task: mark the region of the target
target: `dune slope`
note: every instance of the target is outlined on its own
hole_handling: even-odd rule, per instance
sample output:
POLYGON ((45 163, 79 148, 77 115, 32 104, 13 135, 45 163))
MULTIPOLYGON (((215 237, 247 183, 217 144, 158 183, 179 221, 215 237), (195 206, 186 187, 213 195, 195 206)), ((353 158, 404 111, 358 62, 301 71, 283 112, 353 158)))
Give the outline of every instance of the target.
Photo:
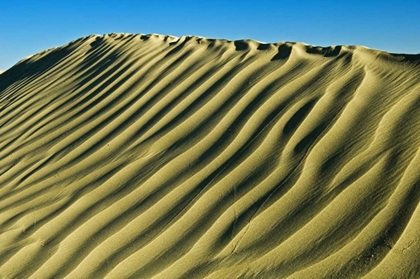
POLYGON ((0 278, 370 278, 420 278, 420 56, 398 55, 360 47, 342 46, 324 48, 295 43, 262 44, 251 40, 232 41, 201 38, 152 35, 109 34, 84 37, 61 47, 45 51, 23 60, 0 76, 0 278))

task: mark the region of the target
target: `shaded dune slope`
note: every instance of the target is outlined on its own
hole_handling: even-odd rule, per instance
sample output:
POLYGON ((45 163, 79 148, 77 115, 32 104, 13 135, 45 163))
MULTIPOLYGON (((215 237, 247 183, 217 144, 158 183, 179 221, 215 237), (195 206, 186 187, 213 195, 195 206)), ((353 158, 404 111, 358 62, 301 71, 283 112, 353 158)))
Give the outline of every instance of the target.
POLYGON ((311 278, 383 278, 415 278, 420 276, 419 254, 420 248, 420 56, 398 55, 360 47, 341 46, 324 48, 295 43, 264 44, 253 41, 229 41, 190 37, 177 38, 157 35, 111 34, 81 38, 62 47, 48 50, 21 61, 0 76, 0 277, 21 278, 311 278))

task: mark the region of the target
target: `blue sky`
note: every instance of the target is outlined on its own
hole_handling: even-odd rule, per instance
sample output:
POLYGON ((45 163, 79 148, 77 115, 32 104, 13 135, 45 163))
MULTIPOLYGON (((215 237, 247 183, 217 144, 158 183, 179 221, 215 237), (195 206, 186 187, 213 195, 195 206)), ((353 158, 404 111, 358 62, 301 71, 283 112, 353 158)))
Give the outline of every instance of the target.
POLYGON ((115 32, 168 34, 177 36, 188 35, 195 35, 214 38, 235 39, 253 39, 266 42, 295 41, 324 46, 333 45, 362 45, 391 52, 408 53, 420 53, 420 0, 394 1, 321 1, 307 0, 293 1, 252 1, 246 0, 238 1, 220 0, 206 1, 167 1, 149 0, 145 1, 125 0, 60 1, 46 0, 42 1, 6 0, 0 2, 0 69, 6 70, 24 57, 55 46, 60 46, 74 39, 91 34, 101 34, 115 32))

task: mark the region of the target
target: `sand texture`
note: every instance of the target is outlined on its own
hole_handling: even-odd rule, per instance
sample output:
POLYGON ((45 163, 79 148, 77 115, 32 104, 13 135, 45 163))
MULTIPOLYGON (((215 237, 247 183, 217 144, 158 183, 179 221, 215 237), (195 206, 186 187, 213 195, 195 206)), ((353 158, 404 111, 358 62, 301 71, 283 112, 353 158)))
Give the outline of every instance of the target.
POLYGON ((0 278, 373 278, 420 278, 420 55, 396 55, 357 46, 316 47, 288 42, 265 44, 249 40, 235 41, 154 35, 109 34, 88 36, 26 58, 0 76, 0 278))

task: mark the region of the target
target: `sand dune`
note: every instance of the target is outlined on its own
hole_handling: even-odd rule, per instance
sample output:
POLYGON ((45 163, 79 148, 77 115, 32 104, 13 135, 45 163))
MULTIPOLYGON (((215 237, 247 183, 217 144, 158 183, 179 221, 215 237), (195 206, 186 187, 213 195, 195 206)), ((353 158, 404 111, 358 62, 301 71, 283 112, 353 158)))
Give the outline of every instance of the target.
POLYGON ((0 76, 0 278, 370 278, 420 278, 420 55, 393 54, 357 46, 314 47, 299 43, 264 44, 249 40, 235 41, 154 35, 109 34, 84 37, 61 47, 42 52, 23 60, 0 76))

